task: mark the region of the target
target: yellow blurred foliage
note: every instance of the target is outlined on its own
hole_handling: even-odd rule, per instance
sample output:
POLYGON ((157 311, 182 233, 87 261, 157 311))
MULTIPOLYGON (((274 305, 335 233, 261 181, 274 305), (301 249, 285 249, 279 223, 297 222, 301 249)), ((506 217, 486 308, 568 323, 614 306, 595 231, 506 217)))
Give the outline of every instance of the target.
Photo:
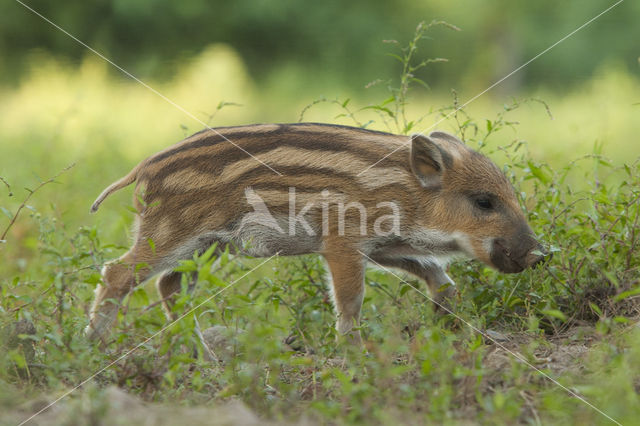
MULTIPOLYGON (((175 77, 166 82, 149 82, 150 86, 177 104, 178 108, 137 82, 125 76, 97 57, 89 55, 78 67, 38 54, 31 61, 31 70, 17 87, 3 89, 0 111, 0 155, 4 144, 24 144, 35 156, 54 139, 72 154, 90 155, 97 146, 119 151, 134 162, 203 128, 205 124, 217 126, 273 121, 296 121, 302 108, 315 100, 314 94, 288 89, 280 98, 275 88, 257 88, 238 54, 230 46, 217 44, 211 46, 200 55, 187 62, 175 77), (223 107, 217 114, 216 109, 221 102, 231 102, 241 105, 223 107), (184 113, 181 108, 194 115, 197 120, 184 113)), ((506 144, 516 139, 527 140, 533 156, 558 165, 591 151, 595 143, 603 144, 605 154, 617 161, 631 161, 640 155, 640 144, 636 141, 640 128, 640 80, 619 67, 609 66, 601 69, 593 78, 566 95, 543 88, 519 95, 518 99, 533 97, 545 100, 555 119, 550 119, 543 107, 536 103, 526 104, 508 115, 508 120, 520 122, 515 131, 505 128, 495 135, 493 143, 506 144)), ((433 91, 409 98, 408 115, 414 118, 452 103, 451 95, 435 86, 433 91)), ((486 119, 492 120, 512 98, 494 98, 490 92, 469 105, 468 112, 482 125, 486 119)), ((330 104, 321 104, 311 109, 305 116, 307 120, 353 124, 348 118, 335 118, 342 111, 330 104)), ((350 108, 355 109, 366 105, 364 99, 371 99, 371 94, 364 89, 357 93, 333 93, 334 88, 326 87, 327 98, 351 99, 350 108)), ((432 112, 413 131, 429 130, 441 116, 432 112)), ((451 131, 455 129, 454 122, 442 122, 434 128, 451 131)), ((459 93, 460 103, 472 97, 476 93, 459 93)), ((369 127, 389 130, 378 120, 369 127)), ((360 121, 378 117, 365 111, 360 121)), ((287 82, 278 82, 280 88, 287 82)))
MULTIPOLYGON (((199 122, 136 81, 114 70, 109 64, 94 56, 88 56, 77 68, 40 56, 33 63, 31 72, 15 90, 5 90, 0 108, 0 133, 4 142, 38 144, 34 136, 42 138, 43 144, 49 137, 58 137, 70 150, 89 151, 97 145, 108 143, 131 156, 140 156, 154 149, 177 141, 186 135, 204 127, 203 123, 208 123, 219 102, 228 101, 246 105, 253 104, 254 89, 241 60, 234 50, 224 45, 211 45, 204 53, 188 63, 174 79, 165 83, 147 83, 154 89, 197 118, 199 122)), ((226 122, 242 122, 246 109, 227 107, 223 113, 226 122)), ((220 125, 218 121, 210 125, 220 125)))

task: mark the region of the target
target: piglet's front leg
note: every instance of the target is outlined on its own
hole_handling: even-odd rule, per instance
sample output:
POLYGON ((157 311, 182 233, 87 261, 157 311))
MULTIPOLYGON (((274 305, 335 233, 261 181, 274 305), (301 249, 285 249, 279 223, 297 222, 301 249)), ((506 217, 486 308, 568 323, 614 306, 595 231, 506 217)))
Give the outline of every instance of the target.
POLYGON ((360 313, 364 296, 364 280, 365 262, 363 257, 356 248, 350 246, 346 241, 334 240, 326 244, 326 250, 323 254, 327 262, 332 277, 332 290, 337 317, 337 331, 348 338, 348 340, 358 345, 362 344, 359 330, 352 330, 359 325, 360 313))
POLYGON ((421 262, 417 260, 409 258, 398 258, 386 257, 383 255, 376 255, 371 258, 373 263, 383 267, 397 268, 406 271, 427 283, 432 299, 436 305, 437 309, 445 311, 450 309, 451 304, 451 300, 455 298, 456 292, 455 284, 444 270, 439 264, 430 262, 421 262))

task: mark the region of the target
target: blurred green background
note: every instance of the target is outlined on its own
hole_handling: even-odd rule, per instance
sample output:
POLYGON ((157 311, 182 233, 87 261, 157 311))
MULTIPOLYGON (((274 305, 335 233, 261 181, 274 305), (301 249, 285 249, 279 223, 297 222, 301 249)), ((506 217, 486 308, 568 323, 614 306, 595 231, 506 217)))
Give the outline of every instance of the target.
MULTIPOLYGON (((136 75, 145 79, 171 79, 212 44, 223 43, 231 46, 241 59, 250 79, 262 87, 286 75, 294 77, 288 84, 299 90, 340 86, 359 87, 368 81, 383 77, 392 70, 392 65, 381 60, 387 48, 379 42, 384 39, 405 40, 420 20, 442 19, 464 30, 454 35, 434 30, 434 42, 421 55, 450 58, 452 66, 431 68, 424 74, 434 87, 479 90, 510 71, 614 3, 610 1, 585 0, 524 2, 502 1, 480 2, 476 1, 356 0, 349 1, 241 0, 230 2, 200 0, 176 1, 161 0, 63 1, 28 0, 27 4, 136 75)), ((628 1, 599 18, 592 26, 528 67, 502 87, 504 93, 545 85, 558 89, 573 89, 606 63, 614 64, 628 70, 637 69, 640 4, 628 1)), ((12 0, 0 5, 0 54, 3 59, 3 81, 16 83, 33 64, 33 51, 46 52, 75 66, 88 54, 86 50, 12 0)))
MULTIPOLYGON (((430 87, 415 84, 408 98, 408 116, 425 118, 413 131, 427 129, 440 119, 439 109, 453 103, 452 89, 462 104, 614 3, 592 0, 518 2, 353 0, 349 2, 271 1, 138 0, 48 2, 41 0, 28 0, 27 4, 100 52, 209 125, 217 126, 264 122, 296 122, 304 108, 319 98, 349 100, 353 110, 388 99, 390 87, 397 87, 402 65, 389 54, 397 54, 411 39, 419 21, 443 20, 461 29, 433 26, 419 45, 415 59, 445 58, 449 61, 432 63, 415 74, 430 87), (233 103, 219 110, 221 103, 233 103)), ((36 212, 53 213, 71 226, 96 225, 125 244, 124 231, 132 216, 124 207, 129 203, 130 191, 121 191, 95 216, 89 216, 88 207, 103 188, 145 157, 204 127, 200 123, 128 77, 13 0, 0 3, 0 175, 12 186, 14 197, 0 187, 2 206, 13 213, 29 189, 69 164, 76 163, 46 195, 30 200, 36 212)), ((553 119, 539 102, 529 102, 509 114, 507 120, 520 123, 513 130, 507 125, 491 141, 497 145, 526 140, 534 159, 560 165, 598 149, 618 163, 634 161, 640 154, 640 80, 639 76, 640 2, 625 1, 469 105, 467 110, 479 123, 496 118, 506 104, 528 98, 543 99, 549 106, 553 119)), ((305 112, 304 120, 354 124, 337 105, 324 101, 305 112)), ((35 225, 25 220, 12 227, 10 239, 27 241, 14 250, 36 250, 35 225)), ((458 126, 451 120, 437 124, 437 129, 454 131, 458 126)), ((374 113, 369 127, 388 130, 374 113)), ((13 253, 23 261, 30 256, 13 253)))

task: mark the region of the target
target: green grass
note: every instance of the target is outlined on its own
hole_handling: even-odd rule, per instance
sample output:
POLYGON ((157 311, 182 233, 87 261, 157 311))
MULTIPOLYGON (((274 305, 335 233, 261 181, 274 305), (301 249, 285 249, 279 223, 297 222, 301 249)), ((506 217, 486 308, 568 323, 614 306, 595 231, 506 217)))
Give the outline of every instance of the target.
MULTIPOLYGON (((510 424, 611 424, 607 418, 533 369, 533 365, 622 424, 634 424, 639 415, 640 347, 637 327, 640 253, 640 147, 633 141, 638 132, 638 79, 607 69, 582 90, 562 96, 541 92, 499 103, 482 98, 437 126, 464 136, 467 143, 494 158, 516 185, 533 229, 555 254, 548 266, 507 277, 470 260, 453 264, 450 273, 460 288, 453 315, 436 313, 432 303, 403 280, 425 291, 419 282, 375 270, 368 271, 362 328, 367 354, 337 343, 323 265, 318 257, 278 258, 255 270, 215 297, 211 297, 260 263, 259 259, 222 259, 219 271, 208 273, 212 259, 198 257, 182 266, 186 270, 200 269, 199 283, 192 295, 182 289, 173 311, 179 315, 200 307, 105 370, 61 402, 59 411, 42 414, 54 424, 122 423, 143 413, 168 413, 156 419, 168 425, 188 417, 201 424, 211 420, 233 400, 240 400, 255 414, 275 422, 304 420, 326 424, 457 423, 510 424), (217 325, 227 326, 230 344, 217 353, 225 362, 211 362, 196 332, 217 325), (150 406, 135 405, 129 411, 114 409, 119 400, 110 386, 118 386, 135 401, 153 402, 150 406), (555 119, 551 120, 545 106, 531 97, 544 99, 555 119)), ((87 210, 98 193, 141 159, 201 127, 141 87, 108 74, 102 65, 88 59, 78 71, 43 59, 19 88, 5 92, 0 110, 0 177, 0 206, 8 217, 0 225, 2 233, 28 192, 72 162, 76 165, 34 193, 0 246, 0 343, 0 421, 16 424, 161 330, 166 323, 151 282, 138 288, 127 299, 105 350, 87 342, 82 335, 101 264, 126 250, 132 215, 127 209, 130 193, 122 191, 109 200, 94 217, 87 210), (16 322, 35 326, 31 332, 13 332, 16 322)), ((243 107, 225 106, 210 120, 213 125, 266 121, 295 121, 311 99, 277 98, 276 93, 257 94, 232 51, 221 48, 206 54, 174 80, 158 88, 207 122, 222 101, 243 103, 243 107), (215 99, 203 99, 202 93, 216 93, 215 99)), ((337 102, 319 102, 305 113, 308 120, 359 123, 381 129, 420 131, 452 111, 450 95, 408 96, 393 90, 391 101, 370 104, 362 97, 341 96, 337 102), (408 129, 404 117, 413 117, 413 128, 408 129)))

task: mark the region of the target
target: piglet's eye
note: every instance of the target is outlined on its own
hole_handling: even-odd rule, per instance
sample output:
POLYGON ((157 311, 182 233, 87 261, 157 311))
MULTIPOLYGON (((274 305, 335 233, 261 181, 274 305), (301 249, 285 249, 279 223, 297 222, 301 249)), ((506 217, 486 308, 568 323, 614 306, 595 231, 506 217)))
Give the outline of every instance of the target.
POLYGON ((489 197, 478 197, 474 199, 474 203, 476 207, 482 210, 493 210, 494 207, 492 201, 489 197))

